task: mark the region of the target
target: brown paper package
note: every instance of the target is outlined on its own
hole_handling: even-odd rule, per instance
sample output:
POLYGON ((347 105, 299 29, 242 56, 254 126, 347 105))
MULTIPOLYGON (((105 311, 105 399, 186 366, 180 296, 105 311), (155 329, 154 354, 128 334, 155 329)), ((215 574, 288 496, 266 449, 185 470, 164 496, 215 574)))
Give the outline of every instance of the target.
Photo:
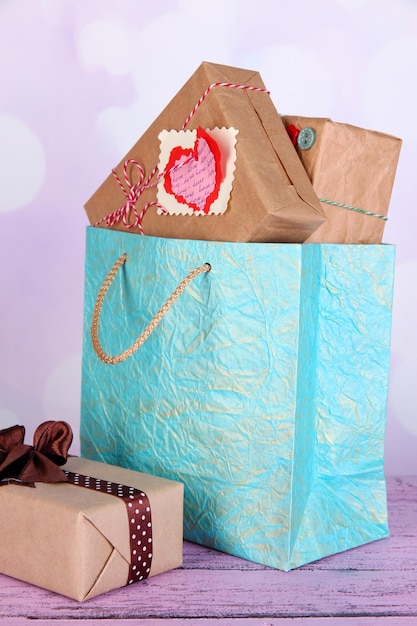
MULTIPOLYGON (((284 125, 294 125, 299 130, 308 127, 315 129, 316 140, 310 149, 295 147, 311 181, 318 198, 387 217, 402 141, 390 135, 342 123, 334 122, 330 119, 295 116, 283 116, 284 125)), ((322 202, 328 219, 306 239, 306 243, 380 244, 382 240, 386 220, 348 209, 322 202)))
MULTIPOLYGON (((0 553, 0 572, 80 601, 126 585, 130 559, 129 527, 125 504, 116 497, 69 484, 61 483, 55 484, 37 483, 35 489, 11 484, 0 487, 0 535, 2 542, 0 553)), ((153 555, 150 576, 178 567, 182 562, 183 508, 183 487, 181 483, 76 457, 70 457, 64 469, 141 489, 147 494, 151 506, 153 541, 153 555)))
MULTIPOLYGON (((214 87, 209 93, 185 129, 224 127, 232 127, 238 130, 236 149, 236 166, 231 194, 227 210, 223 215, 188 216, 176 215, 157 215, 154 206, 147 212, 142 223, 145 235, 187 239, 199 239, 221 241, 290 242, 302 242, 325 220, 325 214, 319 203, 307 175, 294 150, 269 94, 226 87, 214 87)), ((223 82, 265 88, 259 72, 203 62, 197 70, 115 169, 121 179, 124 161, 135 158, 144 168, 146 179, 158 162, 160 148, 158 134, 163 130, 179 130, 207 88, 214 83, 223 82)), ((123 205, 126 199, 111 172, 108 177, 85 205, 89 220, 93 225, 123 205)), ((156 186, 144 191, 136 206, 139 212, 148 201, 156 201, 156 186)), ((123 230, 124 226, 120 222, 115 228, 123 230)))

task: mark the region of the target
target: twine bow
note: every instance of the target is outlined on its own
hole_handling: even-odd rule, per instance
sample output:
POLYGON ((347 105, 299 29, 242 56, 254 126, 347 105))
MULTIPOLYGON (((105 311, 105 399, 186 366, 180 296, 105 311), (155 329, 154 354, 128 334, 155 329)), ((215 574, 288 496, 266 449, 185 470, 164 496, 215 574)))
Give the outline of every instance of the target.
POLYGON ((0 486, 10 483, 14 483, 34 487, 36 482, 43 482, 54 483, 67 481, 66 475, 59 467, 66 462, 69 448, 72 442, 73 436, 72 429, 66 422, 58 421, 47 421, 38 426, 34 434, 33 446, 24 444, 25 427, 17 425, 0 430, 0 486))
POLYGON ((145 214, 151 206, 156 206, 165 212, 165 209, 156 201, 150 201, 138 212, 136 207, 136 203, 143 192, 150 187, 156 184, 150 182, 158 169, 156 167, 145 182, 144 178, 145 176, 143 167, 134 159, 127 159, 123 166, 123 172, 124 184, 114 168, 112 173, 126 198, 125 203, 120 207, 94 224, 96 226, 105 221, 106 225, 111 228, 121 221, 127 229, 138 228, 140 233, 143 234, 142 222, 145 214), (129 165, 137 169, 139 175, 137 183, 132 182, 128 172, 129 165), (135 216, 131 221, 131 214, 135 216))

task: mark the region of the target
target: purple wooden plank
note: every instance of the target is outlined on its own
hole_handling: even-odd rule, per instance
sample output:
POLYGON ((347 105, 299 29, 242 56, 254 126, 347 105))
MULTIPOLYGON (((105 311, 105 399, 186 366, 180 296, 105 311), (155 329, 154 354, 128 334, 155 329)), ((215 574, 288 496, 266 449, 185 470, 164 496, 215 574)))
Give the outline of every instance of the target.
POLYGON ((104 626, 111 615, 118 622, 147 624, 165 623, 168 618, 173 623, 218 623, 218 618, 226 618, 229 624, 254 624, 279 624, 290 617, 299 617, 298 623, 321 623, 333 626, 343 617, 352 616, 354 624, 375 624, 371 620, 378 616, 378 624, 384 623, 398 625, 417 623, 417 477, 388 480, 392 537, 332 557, 288 573, 279 572, 189 543, 184 544, 184 567, 128 588, 120 589, 82 604, 0 575, 0 621, 12 626, 21 626, 28 619, 35 619, 38 625, 48 617, 55 624, 68 624, 74 620, 104 626), (306 619, 317 615, 315 622, 306 619), (368 621, 360 621, 367 615, 368 621))
MULTIPOLYGON (((383 539, 339 554, 324 558, 319 561, 300 567, 299 571, 335 570, 342 569, 366 570, 370 567, 375 570, 410 570, 416 567, 416 556, 417 544, 414 550, 409 537, 392 536, 387 539, 383 539)), ((198 545, 184 543, 184 550, 187 556, 182 567, 189 569, 202 569, 221 570, 230 569, 253 570, 269 570, 266 566, 261 565, 217 552, 198 545)))
MULTIPOLYGON (((231 626, 413 626, 417 623, 415 617, 320 617, 270 618, 266 620, 257 617, 228 618, 226 623, 231 626)), ((195 620, 169 619, 170 626, 192 626, 196 624, 200 626, 219 626, 219 619, 203 618, 195 620)), ((122 621, 123 626, 156 626, 167 623, 165 619, 127 619, 122 621)), ((116 619, 81 619, 76 622, 77 626, 113 626, 121 620, 116 619)), ((32 626, 74 626, 74 620, 46 620, 37 620, 32 626)), ((29 626, 29 621, 24 618, 7 618, 7 626, 29 626)))
POLYGON ((66 599, 43 590, 34 591, 27 586, 23 587, 18 581, 2 580, 2 612, 4 616, 25 616, 32 619, 49 618, 79 619, 84 618, 104 619, 110 614, 120 619, 162 617, 166 618, 231 617, 257 617, 267 619, 271 617, 314 616, 417 616, 417 596, 415 579, 406 578, 404 572, 346 571, 297 571, 286 573, 268 570, 224 570, 216 572, 201 570, 177 570, 153 578, 145 583, 115 591, 82 604, 66 599))
MULTIPOLYGON (((415 617, 320 617, 270 618, 266 620, 256 617, 228 618, 226 623, 231 626, 414 626, 416 622, 415 617)), ((203 618, 195 620, 169 619, 170 626, 192 626, 196 624, 200 626, 219 626, 219 619, 203 618)), ((127 619, 122 621, 123 626, 156 626, 167 623, 165 619, 127 619)), ((121 621, 117 619, 81 619, 76 622, 77 626, 113 626, 121 621)), ((44 620, 37 620, 32 626, 74 626, 74 620, 44 620)), ((29 626, 29 621, 24 618, 7 618, 7 626, 29 626)))

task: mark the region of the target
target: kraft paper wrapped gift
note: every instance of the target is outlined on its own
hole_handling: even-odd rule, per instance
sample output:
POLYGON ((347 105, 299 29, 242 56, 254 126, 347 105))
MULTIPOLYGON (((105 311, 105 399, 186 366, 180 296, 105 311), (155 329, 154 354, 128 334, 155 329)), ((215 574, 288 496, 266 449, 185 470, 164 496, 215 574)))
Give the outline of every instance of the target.
MULTIPOLYGON (((37 482, 35 488, 14 484, 0 486, 0 535, 3 539, 0 551, 0 572, 64 595, 79 601, 83 601, 113 589, 129 584, 128 575, 134 577, 137 569, 132 559, 139 559, 142 546, 138 546, 134 557, 129 537, 136 532, 139 540, 141 530, 136 530, 136 522, 142 511, 132 513, 132 518, 128 519, 126 503, 120 498, 74 484, 37 482), (134 531, 131 520, 135 518, 134 531)), ((183 484, 77 457, 70 457, 62 469, 83 476, 89 477, 95 489, 95 478, 143 491, 149 500, 152 530, 149 545, 153 547, 145 552, 151 562, 149 577, 182 565, 182 526, 183 484)))
POLYGON ((379 244, 382 240, 402 142, 399 138, 383 133, 333 121, 327 118, 315 118, 296 116, 283 116, 283 120, 293 139, 294 145, 326 213, 327 219, 319 228, 306 239, 307 243, 379 244))
POLYGON ((196 71, 85 205, 91 224, 121 230, 133 227, 133 233, 143 228, 144 234, 164 237, 223 241, 288 242, 303 242, 326 218, 305 171, 294 150, 283 123, 258 72, 250 70, 203 62, 196 71), (205 153, 209 160, 201 159, 205 136, 195 134, 210 133, 220 154, 213 148, 205 153), (191 200, 192 187, 199 176, 203 177, 205 190, 199 198, 191 200), (186 152, 193 164, 180 161, 186 152), (139 180, 139 166, 143 168, 142 185, 139 180), (171 159, 175 153, 179 160, 171 159), (171 173, 170 164, 175 168, 171 173))

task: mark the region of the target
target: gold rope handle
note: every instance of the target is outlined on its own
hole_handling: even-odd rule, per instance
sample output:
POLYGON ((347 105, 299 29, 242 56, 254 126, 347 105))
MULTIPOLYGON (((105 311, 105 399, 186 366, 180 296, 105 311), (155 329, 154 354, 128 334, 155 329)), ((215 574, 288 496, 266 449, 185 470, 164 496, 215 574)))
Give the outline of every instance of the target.
POLYGON ((101 361, 108 364, 117 364, 127 359, 139 349, 149 336, 178 297, 196 277, 203 273, 211 271, 211 266, 207 263, 191 271, 186 278, 182 280, 161 308, 138 338, 134 342, 130 347, 118 355, 114 356, 107 355, 100 344, 99 335, 99 328, 101 311, 107 292, 117 273, 120 268, 127 260, 127 255, 125 252, 115 263, 104 281, 101 287, 97 297, 93 313, 91 328, 91 338, 94 350, 101 361))

